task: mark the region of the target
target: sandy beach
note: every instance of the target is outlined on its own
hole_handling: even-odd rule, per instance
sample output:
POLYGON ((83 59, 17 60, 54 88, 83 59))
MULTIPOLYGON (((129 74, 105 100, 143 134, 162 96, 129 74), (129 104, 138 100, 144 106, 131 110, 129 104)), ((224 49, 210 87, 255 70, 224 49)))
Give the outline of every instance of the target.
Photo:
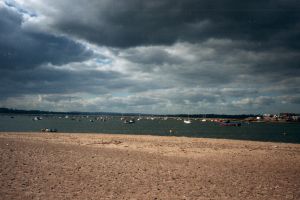
POLYGON ((300 144, 292 144, 211 139, 175 137, 99 134, 72 134, 50 133, 5 133, 0 133, 0 199, 279 199, 300 199, 300 144))

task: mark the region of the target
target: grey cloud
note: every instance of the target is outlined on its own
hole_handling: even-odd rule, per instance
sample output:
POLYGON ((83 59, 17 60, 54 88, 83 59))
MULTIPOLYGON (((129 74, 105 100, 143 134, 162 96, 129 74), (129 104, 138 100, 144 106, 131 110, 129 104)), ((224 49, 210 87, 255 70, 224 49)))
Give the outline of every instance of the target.
POLYGON ((210 92, 220 95, 219 96, 224 98, 224 101, 222 102, 225 102, 231 99, 239 99, 248 97, 252 96, 256 96, 263 92, 259 90, 259 89, 243 87, 238 87, 240 88, 234 87, 236 88, 218 88, 210 92))
POLYGON ((186 105, 190 105, 200 103, 215 103, 223 101, 222 97, 218 94, 217 94, 216 90, 211 90, 200 88, 191 87, 189 88, 176 87, 168 89, 160 90, 159 90, 152 92, 148 92, 143 95, 148 96, 149 96, 153 97, 157 99, 161 99, 161 101, 168 101, 172 103, 172 105, 179 105, 183 106, 186 105))
POLYGON ((5 98, 13 96, 19 96, 28 94, 69 94, 81 92, 97 94, 99 95, 107 93, 112 89, 121 89, 129 85, 121 84, 126 81, 119 72, 109 71, 87 70, 83 71, 77 71, 65 69, 56 68, 49 66, 42 66, 32 69, 27 69, 15 71, 10 70, 0 69, 0 71, 3 76, 0 77, 1 84, 6 87, 0 87, 1 98, 5 98))
POLYGON ((140 48, 131 49, 125 50, 127 51, 121 51, 123 52, 120 56, 131 61, 131 62, 148 65, 149 64, 155 65, 172 64, 182 64, 184 63, 184 59, 172 55, 158 46, 159 47, 151 47, 139 49, 140 48))
POLYGON ((284 96, 280 97, 281 101, 283 101, 283 103, 289 103, 296 104, 300 104, 300 96, 294 95, 290 95, 292 96, 284 96))
POLYGON ((277 0, 263 1, 251 1, 243 2, 235 0, 227 0, 223 1, 211 0, 197 1, 199 0, 157 0, 149 2, 138 0, 129 0, 125 1, 111 0, 94 0, 84 3, 80 0, 72 1, 68 0, 63 2, 56 0, 52 0, 47 3, 56 12, 55 15, 46 9, 38 6, 32 7, 54 20, 53 28, 102 45, 117 47, 129 47, 145 45, 155 45, 162 44, 169 45, 179 41, 199 42, 209 37, 218 38, 230 38, 236 40, 243 40, 254 41, 262 44, 263 48, 274 46, 282 46, 299 49, 299 45, 293 41, 299 37, 299 5, 296 0, 286 1, 277 0), (70 12, 64 12, 71 8, 70 12))
POLYGON ((227 0, 223 1, 207 0, 202 1, 190 0, 183 1, 175 0, 150 1, 134 0, 119 1, 115 0, 91 0, 87 2, 80 0, 46 0, 41 3, 37 1, 23 1, 24 9, 32 9, 36 15, 26 19, 15 10, 4 7, 0 8, 0 83, 5 86, 0 88, 0 102, 11 97, 29 102, 41 95, 42 101, 40 106, 65 109, 64 104, 70 100, 74 106, 69 105, 68 110, 84 109, 93 111, 97 108, 116 111, 128 111, 167 112, 169 108, 173 112, 195 112, 203 110, 219 113, 225 111, 229 113, 256 112, 264 108, 275 110, 286 108, 297 110, 298 98, 295 94, 300 90, 299 45, 299 4, 295 1, 247 1, 227 0), (83 38, 80 44, 75 41, 83 38), (43 30, 51 31, 46 34, 43 30))
POLYGON ((133 106, 137 107, 140 106, 144 106, 155 105, 161 102, 161 100, 156 98, 151 97, 147 96, 149 97, 132 95, 134 96, 130 96, 121 98, 116 97, 111 99, 110 101, 115 105, 122 106, 133 106))
POLYGON ((148 74, 155 80, 160 80, 159 82, 168 87, 175 85, 179 85, 183 84, 187 86, 194 85, 205 87, 230 87, 234 84, 244 88, 256 88, 260 83, 269 88, 271 84, 280 84, 286 88, 298 88, 297 84, 300 80, 295 80, 300 74, 298 65, 300 56, 299 53, 292 50, 282 49, 273 49, 256 51, 251 49, 252 43, 244 41, 234 41, 227 39, 210 39, 196 44, 184 43, 178 43, 172 46, 140 47, 132 48, 125 50, 121 50, 119 55, 123 58, 127 59, 133 63, 130 67, 131 70, 148 74))
POLYGON ((55 103, 64 102, 71 102, 75 100, 77 101, 78 100, 83 99, 80 97, 69 95, 64 95, 52 94, 50 95, 40 95, 41 101, 46 101, 55 103))
POLYGON ((11 9, 4 7, 0 7, 0 64, 1 68, 13 69, 32 68, 45 63, 49 63, 57 65, 61 65, 66 63, 82 61, 92 56, 92 52, 88 50, 82 45, 67 38, 34 31, 24 30, 22 27, 23 20, 22 15, 11 9))
POLYGON ((233 101, 233 104, 239 106, 257 106, 259 107, 268 106, 275 103, 276 99, 275 101, 276 98, 268 96, 257 96, 259 97, 245 98, 233 101))

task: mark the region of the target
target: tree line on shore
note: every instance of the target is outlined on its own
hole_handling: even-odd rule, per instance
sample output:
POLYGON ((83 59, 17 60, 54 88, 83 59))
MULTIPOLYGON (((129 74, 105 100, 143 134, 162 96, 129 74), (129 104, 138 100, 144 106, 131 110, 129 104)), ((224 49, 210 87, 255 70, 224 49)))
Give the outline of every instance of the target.
POLYGON ((4 108, 0 108, 0 113, 3 114, 18 114, 39 115, 48 115, 46 114, 53 115, 103 115, 118 116, 122 115, 129 116, 135 116, 139 115, 143 116, 147 116, 151 115, 152 116, 156 116, 161 117, 159 116, 177 117, 181 117, 202 118, 225 118, 240 119, 244 119, 250 117, 254 117, 258 115, 250 114, 229 115, 227 114, 190 114, 192 115, 184 114, 163 114, 165 115, 159 114, 153 114, 133 113, 127 113, 107 112, 76 112, 78 111, 66 112, 47 111, 37 110, 26 110, 18 109, 4 108))

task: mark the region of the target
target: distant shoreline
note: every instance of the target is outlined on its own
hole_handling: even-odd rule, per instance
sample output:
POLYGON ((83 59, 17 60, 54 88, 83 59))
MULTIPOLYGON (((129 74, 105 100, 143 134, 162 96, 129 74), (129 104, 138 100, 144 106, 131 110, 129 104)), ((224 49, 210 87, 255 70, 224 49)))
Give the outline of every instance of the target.
POLYGON ((137 115, 146 116, 151 116, 162 117, 166 116, 171 117, 186 117, 188 116, 198 118, 233 118, 242 119, 244 118, 257 116, 257 114, 211 114, 213 113, 206 114, 208 113, 190 114, 191 115, 179 113, 175 114, 161 114, 141 113, 134 113, 126 112, 128 113, 116 112, 80 112, 76 111, 64 112, 49 111, 35 110, 24 110, 18 109, 4 108, 0 108, 0 114, 21 114, 27 115, 25 114, 32 115, 76 115, 74 116, 83 115, 100 115, 119 116, 123 116, 121 115, 128 116, 139 116, 137 115))
POLYGON ((300 114, 294 114, 290 116, 284 116, 281 118, 275 117, 277 118, 272 118, 268 117, 264 118, 260 115, 248 114, 233 115, 219 114, 196 114, 190 115, 184 114, 164 115, 160 114, 154 115, 150 114, 128 113, 121 113, 99 112, 63 112, 41 111, 34 111, 18 110, 14 111, 9 109, 6 112, 0 109, 0 116, 8 116, 12 117, 17 116, 69 116, 74 118, 79 117, 86 116, 95 117, 99 116, 120 117, 132 117, 136 118, 141 117, 153 117, 157 119, 161 119, 166 117, 171 119, 184 118, 189 118, 195 120, 200 120, 204 119, 208 121, 217 122, 229 120, 233 121, 237 121, 247 123, 300 123, 300 114))

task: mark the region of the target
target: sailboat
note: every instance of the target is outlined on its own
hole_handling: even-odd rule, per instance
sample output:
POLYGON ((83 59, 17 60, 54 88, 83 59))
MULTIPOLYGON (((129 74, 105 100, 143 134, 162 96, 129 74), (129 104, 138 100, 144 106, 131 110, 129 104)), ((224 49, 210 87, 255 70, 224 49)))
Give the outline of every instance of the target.
POLYGON ((205 114, 202 120, 200 121, 205 122, 207 121, 206 116, 205 114))
POLYGON ((188 114, 188 119, 184 119, 183 123, 184 122, 186 124, 191 124, 192 123, 190 119, 189 120, 189 116, 188 114))
POLYGON ((130 120, 126 119, 125 119, 123 123, 126 124, 131 124, 135 123, 135 120, 133 119, 128 119, 130 120))
POLYGON ((137 119, 137 121, 140 121, 142 119, 140 113, 139 116, 137 119))

